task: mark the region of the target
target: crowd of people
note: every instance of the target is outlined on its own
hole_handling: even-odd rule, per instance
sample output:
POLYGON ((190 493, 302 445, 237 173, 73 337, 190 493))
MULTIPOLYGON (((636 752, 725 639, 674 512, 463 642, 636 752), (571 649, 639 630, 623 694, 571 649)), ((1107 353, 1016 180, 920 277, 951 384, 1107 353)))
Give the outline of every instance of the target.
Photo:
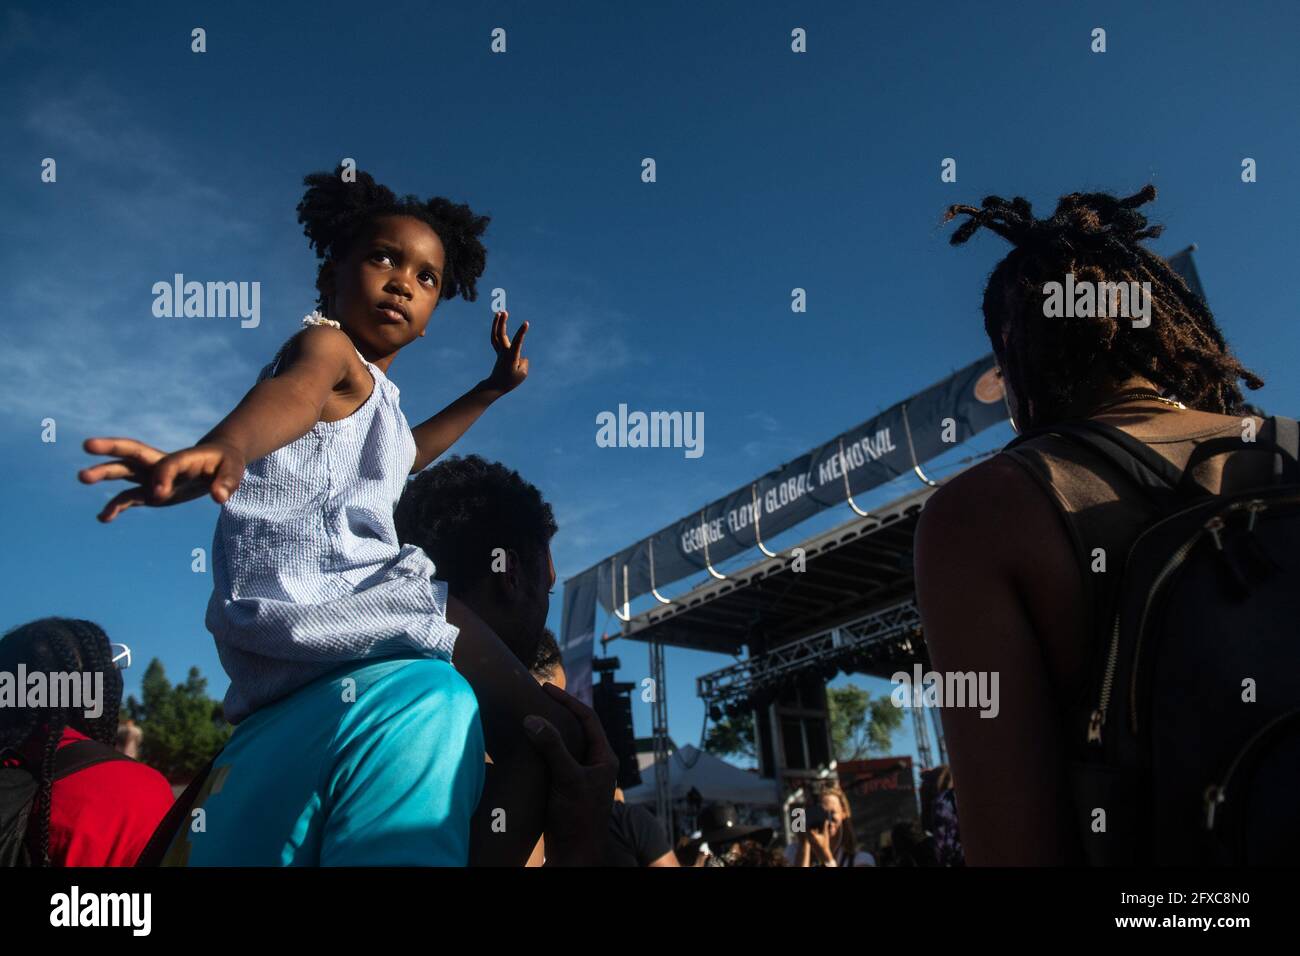
POLYGON ((1048 220, 1034 220, 1024 199, 951 209, 969 217, 955 243, 984 226, 1015 244, 984 290, 985 321, 1015 427, 1027 432, 1016 447, 955 477, 927 502, 917 534, 916 580, 926 639, 937 670, 1001 673, 1000 717, 958 708, 944 714, 953 771, 921 823, 899 824, 873 852, 857 844, 846 794, 831 788, 806 809, 812 824, 782 851, 769 830, 741 825, 730 807, 708 807, 697 834, 673 848, 653 817, 617 799, 617 761, 593 711, 565 692, 560 655, 545 626, 556 576, 549 546, 558 526, 539 490, 502 464, 443 454, 495 402, 526 379, 525 323, 510 337, 505 311, 492 318, 493 370, 443 411, 411 428, 387 373, 398 352, 424 336, 437 304, 458 294, 472 301, 486 262, 486 218, 444 198, 397 197, 369 176, 342 169, 308 176, 298 216, 320 259, 317 309, 281 348, 238 407, 194 446, 168 454, 132 438, 89 438, 85 450, 113 459, 81 471, 82 482, 131 481, 99 515, 107 523, 134 506, 163 507, 209 495, 221 506, 213 546, 213 594, 205 616, 230 682, 223 707, 235 733, 177 800, 160 774, 116 751, 122 682, 105 632, 92 622, 49 617, 14 628, 0 642, 0 670, 98 674, 108 695, 94 719, 64 703, 0 709, 0 770, 20 785, 6 788, 0 862, 58 865, 786 865, 808 867, 1080 862, 1084 855, 1067 782, 1073 704, 1085 691, 1093 619, 1107 620, 1118 598, 1112 580, 1079 573, 1094 541, 1122 556, 1152 513, 1127 477, 1042 429, 1083 418, 1136 438, 1213 493, 1269 484, 1276 472, 1266 455, 1196 454, 1201 444, 1242 430, 1240 380, 1261 384, 1232 354, 1203 301, 1140 242, 1156 234, 1135 209, 1155 196, 1151 187, 1132 197, 1072 193, 1048 220), (1157 286, 1155 321, 1144 335, 1109 317, 1071 322, 1046 317, 1033 290, 1064 271, 1101 280, 1143 279, 1157 286))
MULTIPOLYGON (((381 673, 364 675, 351 666, 327 675, 240 723, 229 744, 177 799, 163 774, 125 754, 138 755, 141 732, 131 721, 119 721, 123 684, 107 633, 92 621, 45 618, 17 627, 0 638, 0 672, 100 673, 106 690, 101 715, 93 721, 69 706, 0 710, 0 747, 8 769, 28 768, 34 780, 25 839, 8 862, 64 866, 443 863, 476 862, 474 839, 489 839, 499 808, 483 799, 496 764, 469 716, 451 717, 467 703, 445 665, 398 657, 379 661, 381 673), (74 744, 87 751, 76 765, 57 759, 74 744), (299 757, 280 748, 287 736, 300 741, 299 757), (403 838, 412 831, 429 835, 422 848, 403 838), (193 829, 194 811, 204 810, 204 827, 193 829), (299 760, 325 768, 313 777, 299 760), (421 687, 400 679, 419 673, 421 687), (303 811, 319 803, 318 817, 303 811)), ((549 503, 515 471, 475 456, 452 456, 410 481, 397 511, 400 539, 425 547, 470 610, 478 614, 527 665, 531 677, 574 711, 589 743, 583 760, 573 759, 551 727, 534 739, 550 773, 552 791, 542 797, 546 823, 523 865, 684 866, 860 866, 937 864, 930 836, 905 823, 885 834, 875 855, 858 846, 846 792, 835 786, 822 793, 801 833, 783 850, 772 828, 740 825, 735 807, 725 803, 704 806, 695 833, 674 847, 660 821, 644 807, 626 804, 614 783, 616 763, 593 711, 564 694, 566 676, 558 640, 545 624, 544 599, 551 537, 558 531, 549 503), (476 541, 499 540, 508 544, 504 571, 486 573, 470 558, 476 541), (505 514, 513 515, 510 532, 499 527, 505 514)), ((491 792, 506 792, 510 782, 503 778, 491 792)))
POLYGON ((790 808, 792 837, 782 845, 781 835, 771 826, 747 823, 736 806, 722 802, 705 805, 698 814, 696 831, 679 839, 674 851, 681 866, 702 867, 932 867, 964 865, 955 813, 947 812, 955 806, 951 790, 941 789, 951 778, 945 765, 923 773, 922 818, 906 818, 880 832, 873 850, 861 842, 855 828, 849 796, 838 784, 824 784, 817 791, 816 801, 790 808))

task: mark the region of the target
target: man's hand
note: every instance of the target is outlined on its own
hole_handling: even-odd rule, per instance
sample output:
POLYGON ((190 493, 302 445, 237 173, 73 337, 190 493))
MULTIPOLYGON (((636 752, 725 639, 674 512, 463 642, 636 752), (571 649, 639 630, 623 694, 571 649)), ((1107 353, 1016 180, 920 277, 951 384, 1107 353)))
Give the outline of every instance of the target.
POLYGON ((100 521, 106 523, 128 508, 138 505, 160 507, 178 504, 209 493, 218 504, 224 503, 240 484, 246 465, 243 455, 231 445, 209 442, 168 454, 141 442, 127 438, 89 438, 82 445, 88 453, 117 456, 117 460, 82 469, 78 474, 79 480, 87 484, 112 479, 125 479, 141 486, 123 491, 111 500, 97 516, 100 521))
POLYGON ((548 763, 550 780, 544 836, 547 865, 558 866, 600 865, 603 861, 608 831, 608 821, 618 769, 618 761, 594 712, 586 706, 554 685, 545 684, 543 690, 573 712, 581 724, 586 738, 586 751, 580 764, 570 756, 553 724, 533 714, 524 719, 525 734, 548 763))
POLYGON ((512 390, 524 381, 529 371, 529 360, 521 355, 524 337, 530 325, 525 320, 512 342, 507 333, 508 311, 502 311, 494 314, 491 335, 491 342, 497 356, 494 368, 484 383, 490 389, 504 393, 512 390))

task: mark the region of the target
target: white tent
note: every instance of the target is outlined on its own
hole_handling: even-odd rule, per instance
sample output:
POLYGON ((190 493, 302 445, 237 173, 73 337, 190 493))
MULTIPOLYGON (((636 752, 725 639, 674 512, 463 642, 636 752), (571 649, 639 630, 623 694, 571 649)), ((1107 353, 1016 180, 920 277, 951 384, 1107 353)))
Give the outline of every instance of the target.
MULTIPOLYGON (((669 777, 671 798, 674 802, 685 799, 692 788, 699 792, 705 804, 719 801, 762 806, 777 806, 779 802, 776 782, 738 768, 715 756, 689 745, 684 745, 669 756, 669 777)), ((656 799, 656 778, 653 754, 637 754, 643 779, 641 784, 624 792, 627 804, 653 804, 656 799)))

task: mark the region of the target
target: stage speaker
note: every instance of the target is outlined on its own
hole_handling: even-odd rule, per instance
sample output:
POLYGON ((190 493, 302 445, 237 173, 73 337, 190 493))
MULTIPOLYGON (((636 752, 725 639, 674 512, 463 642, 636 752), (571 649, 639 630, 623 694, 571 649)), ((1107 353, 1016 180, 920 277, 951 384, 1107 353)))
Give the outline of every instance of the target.
POLYGON ((638 685, 628 682, 616 682, 609 671, 604 671, 592 688, 592 705, 601 723, 612 749, 619 761, 617 785, 625 790, 640 784, 642 780, 637 762, 630 693, 638 685))

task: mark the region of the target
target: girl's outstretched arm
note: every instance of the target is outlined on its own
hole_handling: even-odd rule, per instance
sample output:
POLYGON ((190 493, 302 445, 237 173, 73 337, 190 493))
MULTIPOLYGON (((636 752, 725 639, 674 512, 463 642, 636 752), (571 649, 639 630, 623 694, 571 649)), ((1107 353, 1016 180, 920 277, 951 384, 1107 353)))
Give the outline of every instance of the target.
POLYGON ((101 512, 98 519, 106 523, 134 505, 168 506, 209 494, 219 503, 224 503, 239 485, 246 465, 305 435, 319 420, 333 389, 345 380, 354 355, 353 343, 341 330, 320 326, 303 330, 285 352, 281 373, 256 384, 229 415, 193 447, 167 454, 130 438, 88 438, 83 447, 92 454, 114 455, 119 459, 80 470, 78 479, 87 484, 109 479, 127 479, 140 485, 115 496, 101 512))
POLYGON ((525 321, 512 341, 507 334, 508 311, 494 314, 491 336, 492 345, 498 357, 491 374, 454 402, 412 430, 417 452, 411 473, 418 473, 438 458, 457 441, 493 402, 520 384, 528 374, 529 360, 521 354, 524 337, 530 324, 525 321))

